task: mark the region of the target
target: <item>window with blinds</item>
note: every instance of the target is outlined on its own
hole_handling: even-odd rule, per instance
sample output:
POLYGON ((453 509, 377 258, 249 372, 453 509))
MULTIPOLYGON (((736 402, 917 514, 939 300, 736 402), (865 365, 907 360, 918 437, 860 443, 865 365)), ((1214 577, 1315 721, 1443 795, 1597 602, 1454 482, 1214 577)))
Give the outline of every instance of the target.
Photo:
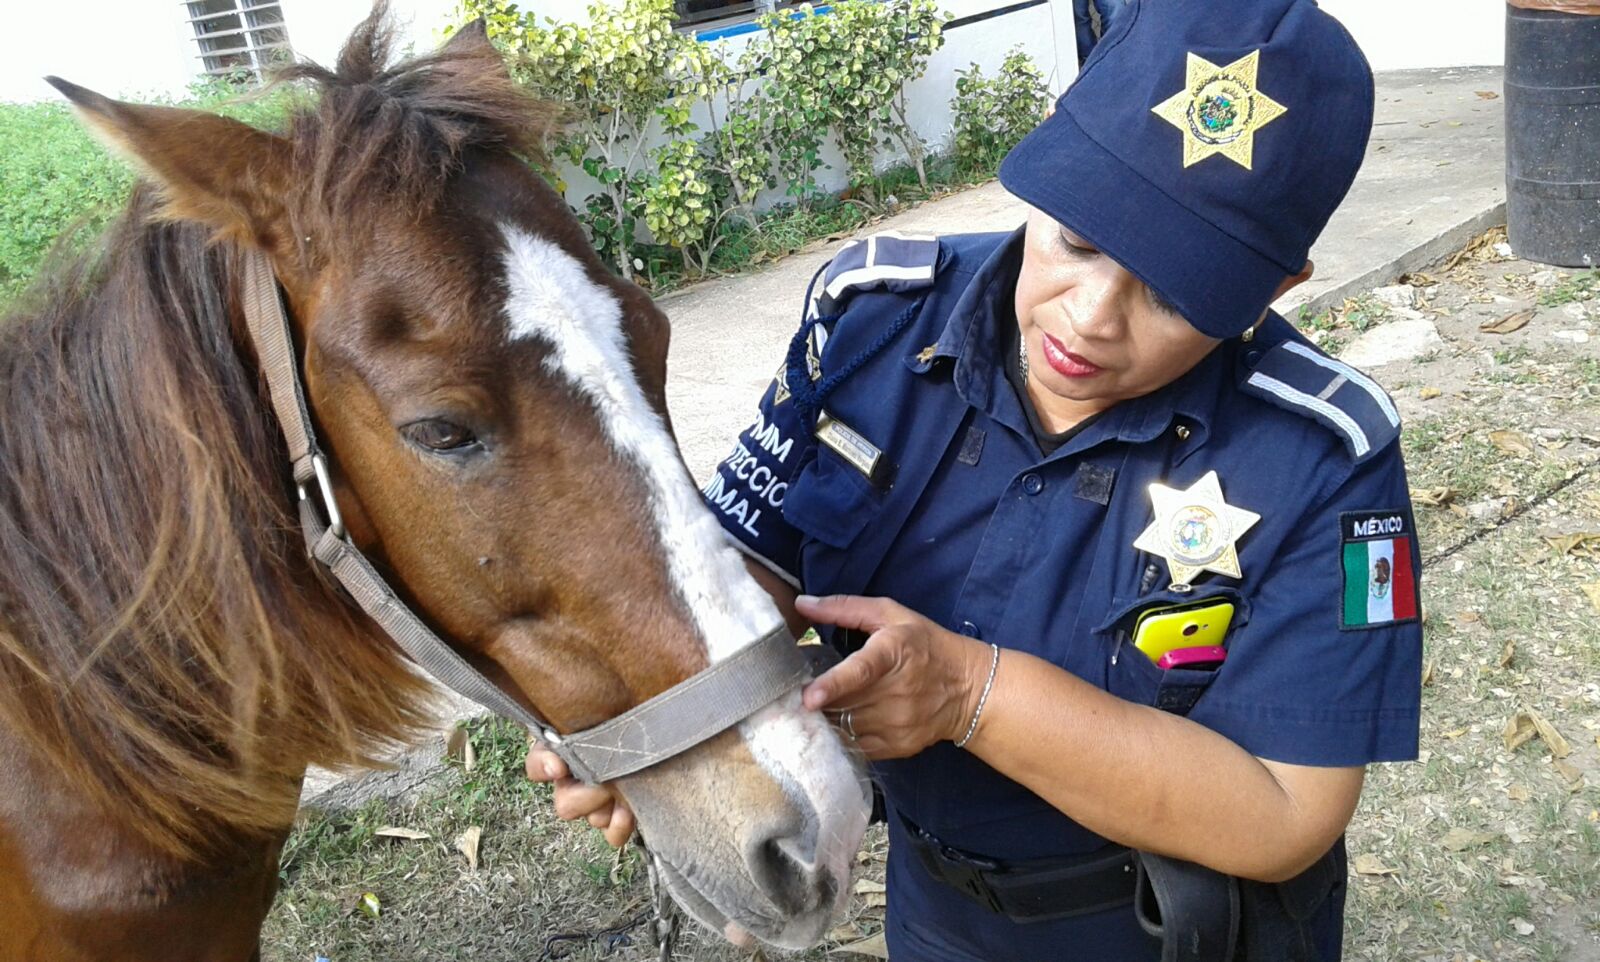
MULTIPOLYGON (((681 30, 692 30, 696 32, 753 20, 765 13, 797 7, 802 0, 675 0, 676 26, 681 30)), ((812 0, 815 5, 822 6, 827 0, 812 0)))
POLYGON ((185 4, 198 46, 204 73, 214 75, 246 74, 260 81, 267 69, 291 57, 287 29, 278 0, 189 0, 185 4))

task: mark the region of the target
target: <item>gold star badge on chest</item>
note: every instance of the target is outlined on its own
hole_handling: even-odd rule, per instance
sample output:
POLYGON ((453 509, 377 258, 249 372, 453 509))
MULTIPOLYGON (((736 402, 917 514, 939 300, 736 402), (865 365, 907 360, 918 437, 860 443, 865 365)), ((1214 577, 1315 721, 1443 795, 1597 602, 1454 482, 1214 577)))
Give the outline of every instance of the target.
POLYGON ((1263 126, 1285 113, 1287 109, 1256 89, 1260 53, 1259 49, 1222 68, 1191 52, 1187 56, 1185 89, 1153 108, 1153 112, 1178 128, 1183 134, 1185 168, 1216 153, 1226 156, 1247 169, 1252 168, 1254 135, 1263 126))
POLYGON ((1149 490, 1154 510, 1154 520, 1134 542, 1134 548, 1160 556, 1168 562, 1173 586, 1187 586, 1204 570, 1237 579, 1242 577, 1236 550, 1236 541, 1261 518, 1258 514, 1228 505, 1223 498, 1217 473, 1211 470, 1186 490, 1179 490, 1160 483, 1151 483, 1149 490))

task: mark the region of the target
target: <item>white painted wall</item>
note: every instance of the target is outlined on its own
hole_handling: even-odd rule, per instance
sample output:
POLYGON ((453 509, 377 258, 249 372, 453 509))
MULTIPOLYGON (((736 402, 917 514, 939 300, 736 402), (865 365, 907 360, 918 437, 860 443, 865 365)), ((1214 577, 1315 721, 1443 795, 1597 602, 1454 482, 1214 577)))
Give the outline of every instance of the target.
MULTIPOLYGON (((329 66, 334 63, 340 46, 355 26, 370 13, 371 0, 280 0, 296 56, 329 66)), ((391 14, 399 31, 397 51, 426 52, 436 47, 440 41, 440 31, 450 18, 457 5, 455 0, 391 0, 391 14)))
POLYGON ((1319 0, 1319 6, 1342 22, 1362 48, 1375 71, 1401 69, 1504 64, 1505 0, 1319 0))
MULTIPOLYGON (((141 98, 182 96, 203 68, 183 4, 177 0, 74 0, 68 18, 60 5, 29 0, 5 0, 0 5, 0 101, 30 101, 58 97, 41 78, 51 73, 108 95, 141 98)), ((370 12, 371 0, 280 0, 294 51, 298 55, 330 66, 351 29, 370 12)), ((400 48, 410 44, 419 52, 435 47, 441 30, 456 7, 456 0, 394 0, 392 7, 400 32, 400 48)))
POLYGON ((183 7, 175 0, 76 0, 69 6, 32 0, 9 0, 0 6, 0 101, 26 102, 58 96, 41 78, 53 74, 104 94, 134 96, 181 95, 199 68, 198 50, 183 19, 183 7))

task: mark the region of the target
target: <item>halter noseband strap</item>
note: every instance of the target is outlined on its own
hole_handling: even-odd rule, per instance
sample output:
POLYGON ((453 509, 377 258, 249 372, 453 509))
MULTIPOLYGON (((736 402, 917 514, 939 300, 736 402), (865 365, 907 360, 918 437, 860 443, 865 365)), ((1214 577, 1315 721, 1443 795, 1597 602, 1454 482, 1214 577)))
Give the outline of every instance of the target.
POLYGON ((810 670, 783 623, 756 642, 607 722, 579 732, 561 735, 544 719, 496 686, 435 634, 393 591, 346 535, 335 504, 326 459, 317 445, 299 375, 299 368, 274 272, 264 253, 245 251, 243 299, 246 319, 285 439, 299 496, 299 511, 308 551, 418 666, 439 683, 492 711, 528 726, 583 780, 595 785, 634 773, 677 755, 732 726, 805 682, 810 670))

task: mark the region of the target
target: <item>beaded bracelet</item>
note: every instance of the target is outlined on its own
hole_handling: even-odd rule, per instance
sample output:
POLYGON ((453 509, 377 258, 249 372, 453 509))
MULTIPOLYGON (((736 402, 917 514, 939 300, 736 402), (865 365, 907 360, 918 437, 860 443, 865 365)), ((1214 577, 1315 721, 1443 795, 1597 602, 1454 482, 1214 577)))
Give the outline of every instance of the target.
POLYGON ((997 644, 991 643, 992 655, 987 681, 980 694, 980 698, 968 728, 962 738, 954 743, 955 747, 962 748, 970 741, 976 731, 980 718, 993 684, 996 674, 1000 652, 997 644))

